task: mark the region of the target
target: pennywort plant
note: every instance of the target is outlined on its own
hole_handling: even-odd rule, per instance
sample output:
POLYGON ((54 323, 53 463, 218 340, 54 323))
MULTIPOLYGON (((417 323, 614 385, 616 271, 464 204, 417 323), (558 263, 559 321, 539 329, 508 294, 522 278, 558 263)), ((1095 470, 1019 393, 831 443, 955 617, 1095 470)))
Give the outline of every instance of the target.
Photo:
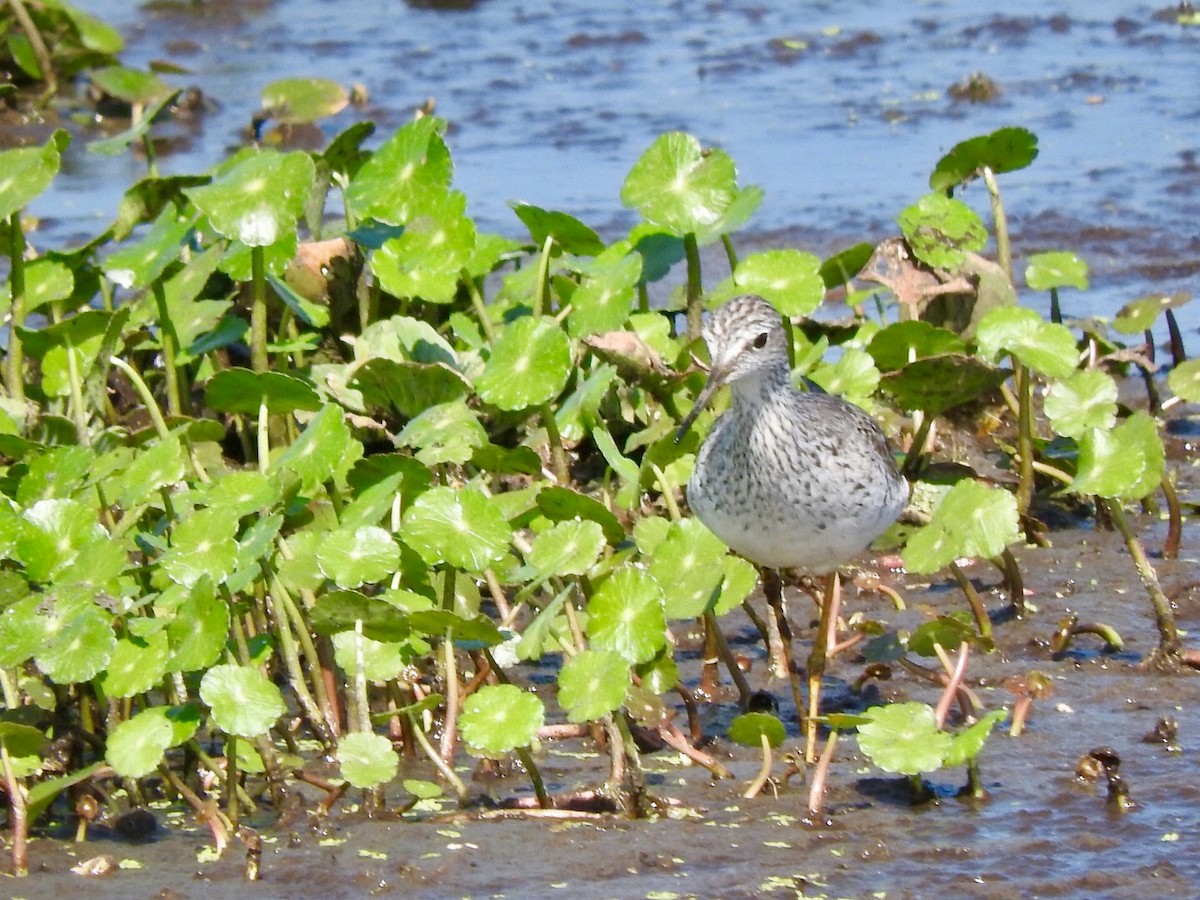
MULTIPOLYGON (((712 412, 678 445, 673 434, 703 381, 692 357, 705 305, 746 290, 765 295, 788 321, 812 313, 832 286, 846 286, 855 314, 848 325, 794 329, 796 375, 887 416, 925 521, 893 535, 911 572, 947 571, 966 591, 972 616, 951 635, 982 650, 1004 641, 958 561, 971 556, 996 561, 1018 610, 1024 598, 1013 546, 1039 531, 1036 511, 1061 491, 1094 500, 1122 533, 1154 604, 1163 661, 1179 653, 1170 611, 1122 505, 1170 487, 1154 413, 1116 406, 1117 339, 1017 305, 1011 247, 999 265, 979 256, 989 231, 954 191, 978 178, 987 186, 997 244, 1008 245, 995 175, 1032 162, 1037 143, 1027 131, 1011 128, 956 147, 934 172, 933 192, 899 214, 900 235, 874 251, 860 244, 826 261, 792 247, 737 256, 732 237, 758 206, 760 189, 739 186, 733 159, 684 133, 663 134, 631 167, 620 200, 640 217, 628 233, 607 241, 570 213, 515 201, 516 238, 480 231, 457 188, 443 120, 423 116, 368 149, 371 123, 354 124, 318 153, 246 147, 205 174, 146 177, 128 189, 112 225, 83 248, 33 254, 25 244, 21 210, 55 178, 66 136, 0 155, 0 203, 10 329, 0 410, 0 748, 19 870, 28 828, 67 789, 117 776, 144 798, 164 791, 203 811, 220 848, 318 752, 337 765, 323 810, 353 786, 374 806, 399 793, 405 806, 447 790, 466 804, 460 755, 518 759, 538 806, 557 802, 538 761, 548 727, 596 736, 609 757, 600 793, 614 810, 648 811, 635 725, 721 778, 729 771, 699 745, 696 687, 681 676, 676 633, 698 619, 707 623, 705 653, 750 693, 717 621, 742 608, 770 636, 752 601, 758 573, 686 513, 681 494, 712 412), (1015 492, 959 465, 948 477, 935 449, 939 418, 989 409, 999 421, 988 441, 1017 473, 1015 492), (683 263, 680 302, 652 310, 647 289, 683 263), (730 273, 706 288, 698 248, 721 240, 730 273), (686 734, 674 721, 678 701, 695 723, 686 734), (50 740, 66 736, 70 751, 50 759, 50 740), (530 690, 530 663, 551 674, 530 690)), ((879 751, 879 765, 913 775, 974 758, 985 727, 954 734, 920 725, 912 755, 892 736, 904 709, 866 715, 899 757, 879 751)), ((329 86, 287 84, 263 93, 264 115, 284 126, 340 106, 329 86)), ((1086 286, 1082 260, 1044 253, 1028 260, 1028 286, 1040 291, 1086 286)), ((765 755, 754 793, 768 777, 783 726, 771 717, 739 720, 731 735, 765 755)), ((1182 362, 1166 384, 1178 399, 1196 400, 1196 372, 1182 362)))

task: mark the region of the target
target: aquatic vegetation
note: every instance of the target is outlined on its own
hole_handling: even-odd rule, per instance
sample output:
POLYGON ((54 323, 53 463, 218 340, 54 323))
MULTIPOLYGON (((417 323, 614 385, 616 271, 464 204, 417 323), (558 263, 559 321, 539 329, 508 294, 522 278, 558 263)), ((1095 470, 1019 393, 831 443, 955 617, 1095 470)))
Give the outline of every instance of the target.
MULTIPOLYGON (((813 313, 831 287, 846 286, 851 305, 831 361, 829 333, 791 331, 796 376, 882 412, 915 486, 913 518, 885 538, 910 572, 955 579, 972 609, 901 636, 860 622, 832 622, 831 660, 867 638, 867 663, 914 664, 907 654, 939 659, 953 688, 969 656, 1005 642, 960 562, 991 559, 1004 575, 1014 611, 1027 614, 1014 547, 1046 533, 1038 514, 1067 496, 1100 510, 1121 533, 1153 606, 1162 664, 1179 662, 1173 614, 1124 505, 1172 490, 1155 409, 1200 398, 1197 369, 1180 355, 1164 386, 1173 396, 1142 411, 1117 405, 1118 339, 1062 318, 1057 291, 1087 288, 1087 266, 1068 250, 1027 259, 1028 288, 1051 293, 1051 317, 1019 304, 996 175, 1034 162, 1037 138, 1009 128, 959 144, 935 166, 928 193, 898 215, 899 236, 877 250, 859 244, 825 261, 794 247, 737 255, 732 237, 750 220, 763 192, 739 184, 734 160, 686 133, 663 134, 631 167, 620 198, 642 221, 610 241, 567 212, 514 203, 516 238, 479 231, 454 180, 445 122, 427 115, 366 150, 374 126, 359 122, 317 153, 246 147, 204 174, 146 178, 129 188, 112 224, 83 247, 28 252, 22 210, 56 178, 68 136, 0 154, 0 237, 8 263, 9 338, 0 403, 0 692, 0 743, 16 871, 24 869, 27 832, 74 788, 122 778, 144 796, 175 796, 204 814, 219 848, 239 834, 239 822, 321 754, 337 768, 326 804, 360 788, 370 806, 415 804, 442 789, 411 774, 431 771, 464 804, 470 803, 455 754, 518 759, 540 806, 555 805, 557 788, 538 769, 545 728, 578 725, 606 750, 605 808, 643 815, 655 808, 639 764, 647 734, 722 778, 729 771, 676 723, 675 694, 693 719, 697 687, 681 680, 679 633, 699 618, 709 623, 704 685, 717 683, 717 660, 742 688, 747 680, 715 622, 744 609, 769 643, 791 642, 755 611, 756 571, 686 513, 682 494, 711 411, 677 444, 674 433, 704 383, 693 359, 704 309, 738 292, 757 291, 789 318, 813 313), (1011 487, 944 458, 936 437, 948 418, 983 411, 995 420, 983 442, 1015 475, 1011 487), (958 194, 977 179, 986 185, 999 261, 981 259, 990 228, 958 194), (648 285, 673 278, 682 261, 684 279, 665 309, 650 304, 648 285), (729 267, 719 280, 702 270, 700 247, 721 242, 729 267), (77 737, 65 753, 50 746, 65 734, 77 737)), ((950 731, 946 704, 893 703, 823 722, 836 730, 858 726, 860 749, 880 767, 912 778, 974 761, 1003 712, 964 708, 950 731)), ((263 115, 284 124, 312 121, 346 102, 329 84, 284 81, 263 92, 263 115)), ((756 794, 787 735, 780 719, 757 711, 735 718, 728 736, 764 753, 756 794)), ((98 80, 144 109, 147 124, 166 93, 112 71, 98 80)), ((1172 312, 1158 300, 1125 309, 1111 330, 1141 336, 1172 312)))

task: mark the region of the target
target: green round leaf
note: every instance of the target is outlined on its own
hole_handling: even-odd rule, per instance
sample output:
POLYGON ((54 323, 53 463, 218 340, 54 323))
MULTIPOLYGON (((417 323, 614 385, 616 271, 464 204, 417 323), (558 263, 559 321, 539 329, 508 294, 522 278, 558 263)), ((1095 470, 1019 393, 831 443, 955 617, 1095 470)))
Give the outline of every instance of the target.
POLYGON ((971 726, 953 736, 952 743, 943 764, 949 767, 967 763, 975 759, 981 751, 995 725, 1007 718, 1009 711, 1002 709, 989 712, 971 726))
POLYGON ((762 746, 762 737, 766 737, 771 747, 779 747, 787 737, 783 723, 774 715, 756 712, 743 714, 735 718, 730 724, 728 732, 730 739, 743 746, 758 748, 762 746))
POLYGON ((1184 362, 1172 369, 1168 375, 1168 386, 1175 395, 1188 402, 1200 402, 1200 359, 1192 359, 1184 362))
POLYGON ((738 264, 733 274, 731 287, 718 289, 717 293, 751 293, 760 295, 784 315, 791 316, 809 315, 819 306, 825 295, 825 285, 820 273, 820 261, 815 255, 794 249, 763 251, 746 256, 738 264))
POLYGON ((1020 528, 1015 497, 1007 491, 989 487, 970 479, 961 480, 946 494, 929 523, 912 534, 902 554, 905 566, 911 572, 919 574, 933 573, 958 557, 979 557, 990 559, 1000 555, 1006 547, 1020 539, 1020 528))
MULTIPOLYGON (((398 676, 411 664, 413 654, 404 644, 376 641, 362 635, 362 657, 364 677, 369 681, 378 682, 385 682, 398 676)), ((340 631, 331 637, 334 647, 334 658, 338 665, 348 674, 356 672, 357 667, 359 635, 352 631, 340 631)))
POLYGON ((444 462, 465 463, 472 459, 477 449, 487 444, 488 436, 475 411, 462 399, 429 407, 411 419, 399 433, 395 440, 397 447, 410 447, 416 450, 415 457, 427 466, 434 466, 444 462))
POLYGON ((100 681, 106 694, 113 697, 131 697, 149 690, 160 683, 167 670, 167 664, 169 655, 168 638, 165 631, 160 631, 142 638, 127 635, 118 640, 100 681))
POLYGON ((543 576, 558 575, 583 575, 594 565, 606 543, 603 530, 597 522, 576 520, 559 522, 537 536, 533 541, 527 562, 543 576))
POLYGON ((217 585, 233 572, 237 559, 238 546, 235 537, 239 519, 229 510, 222 508, 211 508, 194 512, 178 523, 172 533, 170 550, 162 557, 161 564, 171 580, 188 587, 194 586, 201 577, 207 576, 217 585))
POLYGON ((962 202, 939 194, 927 194, 916 203, 902 211, 897 220, 908 244, 917 258, 927 265, 941 269, 954 269, 963 263, 968 251, 979 252, 987 242, 987 231, 979 216, 962 202))
POLYGON ((88 681, 106 668, 116 643, 109 614, 89 601, 56 602, 46 633, 46 643, 34 658, 42 672, 60 685, 88 681))
POLYGON ((342 479, 363 454, 363 445, 352 437, 343 408, 333 403, 325 405, 309 423, 298 439, 271 461, 271 472, 283 468, 289 468, 301 478, 301 493, 309 494, 327 481, 342 479))
POLYGON ((930 178, 929 184, 932 190, 942 192, 952 189, 977 177, 985 166, 997 173, 1019 170, 1031 164, 1038 154, 1036 135, 1026 129, 1017 127, 1006 127, 986 135, 977 136, 955 145, 937 164, 930 178))
POLYGON ((317 558, 321 571, 337 585, 344 588, 355 588, 365 583, 381 581, 394 573, 399 562, 400 550, 389 532, 377 526, 370 525, 354 528, 342 528, 327 536, 318 551, 317 558))
POLYGON ((562 212, 548 210, 525 203, 515 202, 510 204, 517 215, 529 230, 533 243, 540 248, 545 242, 547 237, 551 237, 559 249, 578 256, 596 256, 605 249, 605 244, 592 229, 574 217, 562 212))
POLYGON ((556 522, 579 518, 596 522, 603 528, 606 540, 615 546, 625 539, 625 530, 620 521, 604 504, 592 497, 584 495, 565 487, 553 486, 538 492, 537 503, 539 511, 549 519, 556 522))
POLYGON ((737 196, 737 174, 733 160, 723 151, 711 150, 706 153, 695 136, 681 132, 671 132, 659 136, 631 169, 621 190, 621 201, 625 206, 637 209, 644 218, 678 237, 705 231, 725 216, 737 196))
POLYGON ((176 90, 165 83, 154 73, 123 66, 110 66, 90 72, 90 77, 93 83, 108 95, 130 104, 151 104, 168 96, 176 90))
POLYGON ((725 572, 723 562, 726 552, 726 546, 696 518, 687 518, 670 524, 666 537, 656 545, 650 558, 649 573, 663 590, 666 615, 670 619, 688 619, 700 616, 715 602, 724 579, 725 572))
POLYGON ((263 111, 272 118, 282 123, 293 124, 311 123, 339 112, 349 104, 349 95, 338 82, 321 78, 286 78, 272 82, 262 89, 261 102, 263 111))
POLYGON ((588 604, 587 632, 593 648, 616 651, 630 663, 646 662, 653 658, 665 644, 666 619, 664 594, 657 581, 648 573, 636 568, 626 567, 616 571, 600 586, 588 604))
POLYGON ((861 751, 879 768, 885 771, 909 775, 917 775, 938 770, 942 767, 951 747, 952 736, 937 729, 933 709, 926 704, 915 702, 906 702, 871 708, 863 712, 871 721, 858 727, 858 740, 861 751))
POLYGON ((153 772, 162 760, 167 749, 174 744, 175 731, 171 723, 154 708, 139 713, 132 718, 117 725, 108 736, 106 747, 106 758, 117 774, 127 778, 140 778, 153 772))
POLYGON ((1073 287, 1083 290, 1088 289, 1088 268, 1086 262, 1074 253, 1069 251, 1054 251, 1034 254, 1030 258, 1025 271, 1026 285, 1033 290, 1049 290, 1061 287, 1073 287))
POLYGON ((475 384, 484 402, 506 410, 520 410, 551 401, 560 394, 569 376, 571 367, 571 349, 568 337, 551 318, 530 316, 519 319, 507 326, 498 338, 485 368, 475 384))
POLYGON ((949 330, 918 320, 912 320, 893 323, 879 331, 871 340, 867 348, 879 369, 884 372, 899 370, 919 359, 950 354, 965 354, 967 345, 960 336, 949 330))
POLYGON ((230 368, 217 373, 207 383, 205 397, 207 405, 215 410, 257 416, 263 403, 271 414, 286 414, 297 410, 316 411, 321 409, 322 404, 313 386, 307 381, 298 377, 271 371, 258 373, 242 368, 230 368))
POLYGON ((876 246, 864 242, 852 246, 825 260, 820 269, 820 274, 827 290, 848 284, 862 271, 874 253, 876 246))
POLYGON ((406 638, 411 630, 406 613, 379 597, 368 597, 356 591, 343 590, 328 593, 319 597, 309 616, 311 626, 318 634, 335 635, 341 632, 356 630, 356 622, 362 622, 363 633, 378 641, 397 641, 406 638))
POLYGON ((1052 378, 1066 378, 1077 368, 1079 355, 1074 337, 1068 328, 1060 324, 1046 322, 1035 311, 1018 307, 996 308, 987 313, 979 323, 975 335, 980 354, 987 359, 996 359, 1004 352, 1008 352, 1035 371, 1052 378))
POLYGON ((343 778, 356 788, 371 788, 390 782, 396 775, 399 765, 399 758, 388 739, 384 736, 365 732, 356 732, 342 736, 338 745, 337 756, 343 778))
POLYGON ((1000 386, 1011 374, 1010 370, 995 367, 974 356, 963 354, 948 354, 918 360, 897 371, 890 372, 882 376, 879 383, 880 389, 905 410, 921 410, 935 416, 961 405, 977 401, 1000 386))
POLYGON ((214 723, 226 733, 247 738, 253 738, 263 734, 286 712, 286 706, 279 689, 256 668, 233 665, 218 665, 208 670, 200 682, 200 697, 209 706, 214 723))
POLYGON ((216 662, 224 648, 230 625, 230 610, 224 599, 215 594, 210 580, 202 579, 191 591, 176 585, 175 590, 187 593, 175 609, 166 629, 172 652, 168 671, 187 672, 205 669, 216 662))
POLYGON ((417 297, 432 303, 452 303, 457 295, 461 273, 469 262, 475 246, 476 230, 473 222, 466 214, 466 196, 459 192, 452 191, 423 202, 421 212, 409 220, 402 235, 386 240, 371 258, 371 269, 383 290, 397 297, 417 297))
POLYGON ((1172 295, 1158 293, 1139 298, 1124 305, 1113 320, 1113 329, 1123 334, 1141 335, 1155 324, 1159 316, 1167 310, 1177 309, 1189 303, 1193 295, 1187 292, 1179 292, 1172 295))
POLYGON ((358 170, 345 193, 346 202, 359 220, 374 219, 390 225, 404 225, 423 210, 425 206, 445 195, 451 182, 453 168, 449 152, 441 136, 446 126, 445 121, 428 115, 408 123, 380 147, 358 170))
POLYGON ((424 493, 413 502, 404 513, 401 531, 402 540, 414 550, 430 565, 446 562, 456 568, 476 573, 501 560, 507 551, 512 537, 512 530, 493 501, 477 490, 470 488, 435 487, 424 493))
POLYGON ((23 208, 50 185, 60 168, 60 155, 70 139, 66 131, 58 129, 43 146, 5 150, 0 153, 0 197, 0 220, 8 220, 13 213, 23 208))
POLYGON ((510 684, 484 686, 466 699, 459 720, 459 727, 464 741, 474 750, 483 754, 504 754, 518 747, 529 746, 544 721, 544 706, 539 698, 510 684))
POLYGON ((309 154, 302 152, 283 154, 270 149, 246 154, 238 162, 208 185, 191 188, 185 192, 217 232, 248 247, 268 247, 295 233, 296 221, 303 211, 315 179, 315 166, 309 154))
POLYGON ((1079 456, 1076 476, 1071 486, 1072 491, 1082 495, 1095 494, 1103 497, 1130 500, 1142 499, 1159 488, 1165 469, 1165 460, 1162 440, 1153 418, 1143 411, 1137 411, 1114 429, 1093 428, 1084 434, 1079 442, 1079 456))
POLYGON ((1079 438, 1091 428, 1111 429, 1115 423, 1117 410, 1118 389, 1114 378, 1098 368, 1074 372, 1066 378, 1051 383, 1045 394, 1044 411, 1051 421, 1056 432, 1066 437, 1079 438))
POLYGON ((619 709, 632 682, 628 662, 615 652, 599 650, 585 650, 568 660, 559 672, 558 681, 559 686, 558 701, 567 712, 569 721, 578 723, 596 720, 619 709))

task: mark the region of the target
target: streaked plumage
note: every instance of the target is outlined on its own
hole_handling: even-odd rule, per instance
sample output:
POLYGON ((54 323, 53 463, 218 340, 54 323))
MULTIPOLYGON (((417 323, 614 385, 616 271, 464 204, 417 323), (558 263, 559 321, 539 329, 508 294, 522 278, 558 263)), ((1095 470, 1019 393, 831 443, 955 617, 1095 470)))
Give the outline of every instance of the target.
POLYGON ((860 552, 889 527, 906 505, 909 485, 899 473, 878 424, 860 408, 830 394, 796 391, 790 383, 786 336, 778 313, 764 299, 746 294, 729 301, 711 315, 702 331, 712 359, 709 380, 681 429, 681 434, 721 385, 728 384, 732 392, 732 406, 717 420, 700 451, 686 492, 689 505, 698 518, 734 550, 755 563, 772 568, 798 567, 817 574, 830 572, 860 552))

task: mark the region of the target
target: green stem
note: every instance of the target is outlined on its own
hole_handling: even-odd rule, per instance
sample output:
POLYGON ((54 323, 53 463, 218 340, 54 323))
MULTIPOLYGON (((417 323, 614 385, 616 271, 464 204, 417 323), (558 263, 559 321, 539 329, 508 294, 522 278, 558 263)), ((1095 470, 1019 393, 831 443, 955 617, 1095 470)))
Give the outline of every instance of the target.
POLYGON ((571 484, 569 464, 553 409, 548 402, 540 405, 540 414, 546 431, 556 478, 561 486, 567 486, 571 484))
POLYGON ((904 477, 911 480, 915 478, 923 467, 924 449, 935 417, 926 411, 922 416, 916 431, 913 436, 909 451, 906 455, 902 467, 901 472, 904 477))
POLYGON ((698 244, 695 234, 689 233, 683 237, 687 268, 686 308, 687 326, 687 341, 691 343, 700 338, 702 329, 702 297, 703 293, 701 267, 698 244))
POLYGON ((8 393, 14 400, 23 405, 25 400, 24 381, 24 354, 22 341, 16 328, 24 325, 26 313, 26 294, 24 261, 25 241, 20 219, 20 211, 15 211, 10 215, 9 224, 10 291, 11 295, 10 317, 11 325, 7 349, 5 373, 8 393))
POLYGON ((539 769, 535 763, 528 747, 519 745, 515 750, 524 767, 531 781, 541 809, 549 809, 553 807, 553 803, 547 792, 539 769))
POLYGON ((51 54, 36 24, 25 7, 23 0, 8 0, 8 4, 30 43, 46 86, 43 96, 43 101, 57 93, 57 78, 51 54))
POLYGON ((730 237, 727 233, 721 236, 722 243, 725 250, 730 269, 731 274, 736 270, 738 263, 738 259, 737 254, 730 237))
POLYGON ((264 562, 264 573, 272 580, 274 601, 268 606, 273 619, 281 653, 299 703, 322 742, 329 749, 335 745, 330 724, 309 689, 300 659, 298 646, 290 624, 288 607, 292 603, 280 580, 264 562))
POLYGON ((262 246, 251 247, 252 279, 251 341, 251 355, 252 369, 256 372, 264 372, 268 370, 269 362, 267 347, 268 330, 265 269, 265 252, 262 246))
POLYGON ((138 372, 129 364, 118 357, 114 356, 109 359, 110 364, 121 370, 128 377, 142 401, 160 438, 167 440, 170 436, 170 430, 152 393, 138 372))
POLYGON ((1169 600, 1163 594, 1154 569, 1147 557, 1141 543, 1131 529, 1120 501, 1107 499, 1101 501, 1108 511, 1113 522, 1121 533, 1143 584, 1151 601, 1159 634, 1159 643, 1154 655, 1160 663, 1170 666, 1177 665, 1181 654, 1180 638, 1169 600))
POLYGON ((441 758, 430 742, 414 713, 408 712, 407 716, 409 720, 413 736, 440 773, 452 787, 460 803, 465 804, 469 798, 469 794, 465 785, 450 765, 441 758))
POLYGON ((662 469, 651 462, 651 468, 655 475, 670 518, 672 522, 681 521, 682 515, 678 503, 675 497, 674 487, 668 480, 662 469))
POLYGON ((357 708, 357 717, 356 730, 363 732, 371 731, 367 685, 364 656, 363 627, 362 619, 355 619, 355 671, 354 678, 355 704, 357 708))
POLYGON ((270 446, 269 423, 269 412, 265 399, 260 403, 256 435, 257 443, 258 468, 263 475, 268 471, 270 446))
POLYGON ((1004 574, 1007 585, 1009 589, 1011 603, 1018 616, 1023 616, 1026 611, 1023 580, 1018 561, 1007 546, 1002 552, 1000 560, 999 567, 1004 574))
POLYGON ((87 422, 87 412, 84 404, 81 375, 79 369, 79 360, 76 354, 74 345, 68 340, 66 351, 67 364, 72 415, 79 443, 85 446, 90 445, 90 434, 87 422))
POLYGON ((489 343, 494 343, 496 339, 496 331, 479 288, 474 279, 470 277, 464 269, 460 276, 460 280, 466 287, 474 310, 482 330, 489 343))
POLYGON ((1051 322, 1055 324, 1062 324, 1062 312, 1058 292, 1056 287, 1050 287, 1050 312, 1051 322))
POLYGON ((10 828, 12 837, 12 846, 11 855, 14 875, 20 877, 28 876, 28 858, 27 854, 28 836, 28 823, 26 801, 23 786, 15 774, 5 740, 0 737, 0 763, 2 763, 6 791, 8 795, 10 828))
POLYGON ((539 257, 536 278, 536 284, 534 300, 534 314, 540 316, 550 313, 549 299, 550 295, 549 277, 550 263, 554 240, 552 236, 547 234, 539 257))
POLYGON ((230 734, 226 736, 225 749, 227 778, 226 791, 227 796, 226 803, 227 814, 232 830, 236 832, 239 822, 239 803, 237 794, 238 780, 237 755, 237 739, 235 735, 230 734))
POLYGON ((1165 498, 1168 510, 1168 533, 1164 544, 1163 555, 1164 559, 1177 559, 1181 539, 1182 523, 1182 514, 1178 494, 1169 475, 1164 474, 1160 486, 1165 498))
POLYGON ((968 578, 960 566, 956 562, 951 562, 949 567, 957 582, 967 599, 975 619, 980 636, 989 641, 992 637, 992 625, 984 604, 968 578))
POLYGON ((1019 515, 1025 516, 1032 502, 1034 474, 1033 462, 1034 458, 1033 447, 1034 415, 1033 410, 1033 376, 1029 369, 1012 356, 1015 378, 1018 390, 1018 434, 1019 478, 1016 496, 1019 515))
POLYGON ((1011 284, 1015 285, 1013 274, 1011 246, 1006 215, 994 174, 990 167, 985 166, 982 170, 982 176, 989 194, 993 216, 996 235, 998 262, 1011 284))

